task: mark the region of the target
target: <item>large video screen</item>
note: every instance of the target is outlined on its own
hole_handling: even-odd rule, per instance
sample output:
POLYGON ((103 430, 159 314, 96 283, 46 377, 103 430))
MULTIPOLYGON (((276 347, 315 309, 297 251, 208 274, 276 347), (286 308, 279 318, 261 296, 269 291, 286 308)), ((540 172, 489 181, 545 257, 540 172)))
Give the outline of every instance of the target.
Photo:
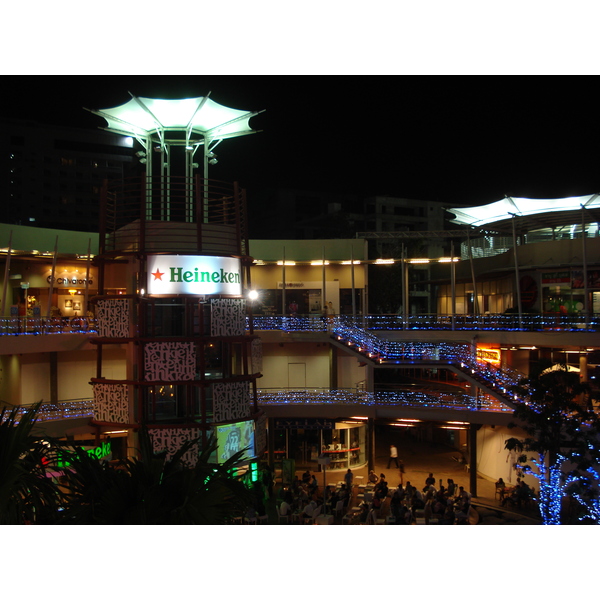
POLYGON ((217 442, 217 460, 219 464, 223 463, 227 460, 234 454, 246 448, 246 450, 242 456, 243 460, 253 458, 255 454, 254 433, 254 421, 250 420, 216 426, 217 442))

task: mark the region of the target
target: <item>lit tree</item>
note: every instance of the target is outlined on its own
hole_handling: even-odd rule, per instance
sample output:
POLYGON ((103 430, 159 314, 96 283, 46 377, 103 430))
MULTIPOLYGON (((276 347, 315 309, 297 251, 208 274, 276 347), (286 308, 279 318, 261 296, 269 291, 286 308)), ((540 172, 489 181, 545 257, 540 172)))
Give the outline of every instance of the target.
POLYGON ((579 501, 594 498, 589 493, 592 487, 589 482, 598 479, 598 475, 591 467, 600 457, 600 423, 595 413, 589 409, 590 389, 588 385, 580 382, 578 374, 560 368, 542 373, 539 377, 522 380, 513 390, 520 400, 514 412, 516 423, 511 423, 509 427, 520 427, 528 435, 523 439, 511 438, 505 442, 506 449, 519 451, 517 470, 535 476, 539 483, 539 508, 544 524, 560 524, 563 498, 570 494, 579 501))

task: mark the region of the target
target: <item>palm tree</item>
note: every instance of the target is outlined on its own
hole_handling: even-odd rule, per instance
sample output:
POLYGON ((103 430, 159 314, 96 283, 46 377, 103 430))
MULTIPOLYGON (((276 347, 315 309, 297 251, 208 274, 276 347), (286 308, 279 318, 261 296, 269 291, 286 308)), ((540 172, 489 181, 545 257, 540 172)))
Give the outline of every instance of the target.
POLYGON ((60 522, 70 524, 174 525, 179 524, 226 524, 234 513, 244 511, 253 500, 253 496, 240 479, 233 476, 230 471, 238 464, 243 452, 238 453, 221 465, 210 462, 210 457, 215 448, 216 440, 201 452, 195 467, 186 467, 181 459, 189 449, 197 444, 198 439, 184 443, 169 460, 164 453, 154 454, 147 428, 141 428, 139 433, 140 449, 140 458, 122 460, 117 466, 100 462, 80 449, 74 448, 63 484, 67 494, 60 522))
POLYGON ((60 498, 58 489, 49 476, 47 470, 52 450, 49 440, 34 436, 32 432, 41 403, 37 403, 27 410, 22 411, 19 407, 14 407, 10 410, 4 407, 0 415, 0 524, 37 524, 54 522, 58 509, 60 498))

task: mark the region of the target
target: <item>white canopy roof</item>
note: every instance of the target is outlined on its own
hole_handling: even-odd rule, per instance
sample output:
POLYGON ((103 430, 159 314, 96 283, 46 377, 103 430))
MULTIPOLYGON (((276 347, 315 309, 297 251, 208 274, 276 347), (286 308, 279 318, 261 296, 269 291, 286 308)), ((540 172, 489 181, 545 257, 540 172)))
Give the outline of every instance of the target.
POLYGON ((256 132, 249 125, 249 119, 259 113, 229 108, 215 102, 208 97, 176 99, 157 99, 132 96, 131 100, 118 107, 89 111, 106 119, 108 125, 105 129, 122 135, 147 138, 157 135, 161 140, 164 132, 171 131, 186 131, 188 140, 192 133, 201 135, 205 140, 222 139, 245 135, 256 132))
POLYGON ((448 208, 447 210, 455 214, 455 218, 450 222, 475 227, 484 227, 510 219, 514 216, 521 217, 532 217, 539 216, 546 219, 549 225, 555 220, 551 217, 555 215, 558 219, 560 213, 565 213, 580 210, 583 206, 587 209, 600 209, 600 198, 598 194, 593 195, 555 199, 536 199, 507 197, 496 202, 476 207, 470 207, 448 208))

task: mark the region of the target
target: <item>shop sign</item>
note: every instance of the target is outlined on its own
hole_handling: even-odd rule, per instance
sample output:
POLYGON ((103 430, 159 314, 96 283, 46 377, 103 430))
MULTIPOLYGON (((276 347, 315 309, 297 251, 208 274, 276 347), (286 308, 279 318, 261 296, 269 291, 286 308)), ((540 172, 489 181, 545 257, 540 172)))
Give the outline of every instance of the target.
MULTIPOLYGON (((100 446, 92 447, 83 447, 82 449, 86 451, 90 456, 99 460, 104 460, 110 458, 112 454, 111 442, 107 441, 103 441, 100 446)), ((58 452, 57 466, 60 468, 68 467, 70 463, 68 458, 70 453, 65 452, 58 452)))
POLYGON ((236 295, 242 295, 242 282, 241 263, 240 259, 229 257, 162 255, 149 255, 147 261, 147 291, 149 295, 174 294, 201 295, 219 294, 236 295))
POLYGON ((566 271, 558 271, 548 272, 542 273, 542 283, 545 284, 570 283, 571 281, 570 273, 567 269, 566 271))
POLYGON ((306 429, 310 430, 331 429, 335 429, 335 421, 327 419, 307 418, 299 418, 295 419, 275 419, 275 429, 306 429))
MULTIPOLYGON (((53 280, 55 285, 62 286, 70 288, 85 287, 86 283, 86 279, 85 276, 72 275, 68 275, 63 277, 55 277, 54 280, 50 274, 47 278, 48 284, 51 284, 53 280)), ((87 282, 89 287, 93 286, 93 280, 90 278, 87 282)))

